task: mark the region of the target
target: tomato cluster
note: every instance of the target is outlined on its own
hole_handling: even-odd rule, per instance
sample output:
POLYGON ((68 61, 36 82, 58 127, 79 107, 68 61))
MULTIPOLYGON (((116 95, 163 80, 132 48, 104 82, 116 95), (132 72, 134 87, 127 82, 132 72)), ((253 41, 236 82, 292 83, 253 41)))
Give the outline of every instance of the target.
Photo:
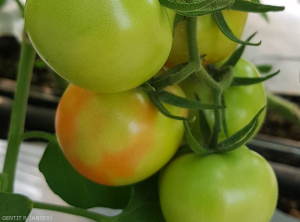
MULTIPOLYGON (((242 145, 233 151, 218 154, 216 147, 209 147, 210 151, 202 155, 190 153, 172 159, 181 143, 186 143, 182 139, 185 129, 182 121, 163 114, 147 90, 141 90, 141 85, 154 79, 162 68, 171 70, 174 66, 188 62, 187 24, 186 20, 179 23, 173 32, 175 12, 162 6, 158 0, 87 1, 71 0, 27 0, 25 8, 25 24, 31 42, 42 59, 56 72, 71 83, 60 100, 56 116, 56 135, 64 154, 73 167, 81 174, 92 181, 109 186, 120 186, 136 183, 160 171, 159 190, 162 211, 168 222, 196 221, 231 222, 267 222, 272 215, 277 201, 277 185, 275 175, 265 159, 242 145)), ((228 134, 224 129, 218 134, 217 142, 222 142, 245 127, 266 104, 265 92, 261 82, 250 86, 228 86, 222 93, 225 103, 225 116, 228 134)), ((211 14, 197 18, 197 30, 198 44, 203 66, 216 82, 218 78, 209 72, 209 66, 218 69, 218 63, 230 56, 237 46, 220 31, 211 14)), ((202 103, 213 104, 213 90, 201 79, 193 80, 192 75, 178 84, 165 88, 168 93, 195 101, 195 94, 202 103)), ((165 103, 160 103, 171 115, 192 120, 189 125, 196 141, 203 145, 204 137, 199 111, 192 110, 165 103)), ((242 36, 248 13, 228 10, 223 10, 223 16, 234 34, 238 37, 242 36)), ((253 65, 241 58, 233 68, 233 77, 259 78, 259 74, 253 65)), ((215 110, 203 110, 209 127, 213 129, 216 119, 215 110)), ((259 115, 257 132, 264 119, 264 112, 259 115)))

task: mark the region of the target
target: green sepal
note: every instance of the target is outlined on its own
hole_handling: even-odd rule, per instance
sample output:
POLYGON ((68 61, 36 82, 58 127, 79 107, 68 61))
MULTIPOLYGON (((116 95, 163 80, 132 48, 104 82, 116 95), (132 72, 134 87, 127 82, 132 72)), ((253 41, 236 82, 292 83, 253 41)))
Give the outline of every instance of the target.
MULTIPOLYGON (((263 18, 263 20, 264 18, 266 22, 269 22, 269 19, 266 13, 260 13, 260 14, 263 18)), ((261 4, 260 1, 261 0, 249 0, 252 2, 256 3, 261 4)))
POLYGON ((166 91, 163 91, 158 94, 163 103, 164 102, 171 105, 183 108, 199 110, 208 109, 215 109, 226 108, 223 106, 219 106, 208 104, 203 104, 199 101, 189 99, 181 97, 178 96, 173 94, 166 91))
POLYGON ((281 71, 279 69, 277 72, 267 75, 263 77, 252 78, 242 77, 234 77, 232 81, 230 86, 232 87, 235 86, 244 86, 251 85, 255 84, 260 83, 269 79, 275 76, 276 75, 281 71))
POLYGON ((266 5, 254 2, 248 1, 236 0, 234 4, 231 6, 231 10, 241 11, 246 12, 259 13, 274 12, 282 11, 286 8, 283 6, 278 6, 266 5))
POLYGON ((161 113, 167 117, 173 119, 179 120, 183 120, 190 121, 189 119, 184 117, 172 115, 165 107, 159 94, 150 84, 146 82, 137 88, 139 89, 147 94, 160 113, 161 113))
POLYGON ((259 111, 247 125, 240 130, 235 133, 231 136, 219 143, 215 152, 220 153, 228 152, 233 150, 245 144, 252 136, 256 130, 258 124, 259 119, 258 121, 259 116, 263 111, 265 108, 264 106, 263 108, 259 110, 259 111))
POLYGON ((226 22, 223 16, 222 12, 216 12, 212 14, 214 15, 213 16, 215 21, 219 28, 226 37, 232 41, 241 44, 246 45, 259 46, 261 43, 261 41, 257 43, 251 43, 248 41, 243 41, 237 38, 232 31, 226 22))
POLYGON ((220 74, 221 78, 218 82, 218 84, 222 90, 226 89, 227 88, 230 86, 233 78, 233 67, 231 66, 224 66, 226 67, 221 67, 218 71, 220 74))
MULTIPOLYGON (((230 66, 234 67, 241 57, 245 49, 246 45, 242 45, 238 47, 231 55, 221 67, 221 68, 223 67, 230 66)), ((246 39, 246 42, 248 42, 256 35, 256 31, 255 33, 251 35, 251 36, 246 39)))
POLYGON ((159 0, 161 5, 162 5, 173 10, 178 14, 189 17, 193 17, 200 16, 213 13, 219 11, 223 10, 227 8, 230 8, 234 2, 234 0, 222 0, 222 2, 218 1, 205 0, 201 0, 196 2, 190 3, 182 2, 178 2, 175 0, 159 0))
POLYGON ((196 153, 200 155, 205 155, 210 153, 213 152, 206 149, 202 146, 199 143, 195 138, 192 133, 190 129, 187 121, 183 121, 185 129, 185 136, 188 143, 191 149, 196 153))
POLYGON ((271 71, 273 67, 271 66, 273 65, 267 64, 264 64, 260 65, 256 65, 256 67, 260 73, 267 73, 271 71))
POLYGON ((183 64, 179 64, 171 68, 155 78, 152 78, 150 81, 151 84, 156 84, 156 83, 161 81, 165 81, 165 80, 169 75, 173 75, 177 73, 183 69, 188 63, 181 63, 183 64))
POLYGON ((33 202, 27 197, 23 195, 19 194, 10 193, 0 192, 0 220, 3 221, 20 221, 25 222, 33 207, 33 202))

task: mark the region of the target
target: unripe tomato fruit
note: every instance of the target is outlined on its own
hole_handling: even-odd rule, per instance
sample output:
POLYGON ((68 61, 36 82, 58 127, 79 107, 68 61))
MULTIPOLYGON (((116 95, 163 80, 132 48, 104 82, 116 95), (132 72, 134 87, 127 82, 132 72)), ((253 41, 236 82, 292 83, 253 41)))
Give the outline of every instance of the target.
POLYGON ((98 0, 27 0, 25 7, 25 25, 30 39, 34 47, 43 60, 57 73, 72 83, 86 89, 103 93, 110 93, 128 90, 136 87, 154 76, 164 64, 169 54, 171 47, 173 22, 174 12, 161 6, 158 0, 141 0, 137 1, 127 0, 116 1, 98 0))
MULTIPOLYGON (((153 174, 169 161, 176 151, 179 145, 183 135, 184 129, 182 121, 171 119, 161 114, 150 100, 146 94, 136 89, 119 93, 107 94, 102 94, 86 90, 78 87, 74 85, 70 85, 67 89, 62 97, 57 110, 55 123, 57 138, 64 154, 71 164, 80 174, 93 181, 101 184, 114 186, 131 184, 142 180, 153 174)), ((187 110, 177 107, 166 105, 166 107, 172 114, 180 116, 187 116, 187 110)), ((168 91, 179 96, 184 96, 182 90, 177 86, 169 87, 168 91)))
POLYGON ((263 157, 245 147, 241 147, 236 150, 222 154, 215 154, 204 156, 200 156, 194 153, 183 155, 174 160, 163 169, 160 176, 159 187, 159 193, 162 211, 167 222, 269 222, 274 212, 277 203, 278 189, 276 177, 271 167, 263 157))
MULTIPOLYGON (((199 55, 206 55, 202 60, 203 65, 207 65, 216 63, 226 58, 232 54, 238 44, 232 41, 225 36, 220 30, 214 20, 213 16, 210 13, 209 15, 199 16, 197 19, 197 32, 199 55)), ((179 23, 175 29, 174 34, 171 52, 165 66, 169 68, 182 63, 187 62, 189 58, 188 51, 187 34, 186 21, 184 21, 179 23)), ((236 37, 241 38, 247 18, 248 13, 239 11, 227 10, 223 10, 222 13, 226 22, 236 37)))
MULTIPOLYGON (((261 108, 266 107, 266 96, 263 82, 251 85, 243 86, 233 86, 226 89, 224 93, 226 120, 229 137, 248 124, 261 108)), ((213 103, 212 93, 209 87, 207 86, 200 80, 195 81, 192 77, 181 82, 181 86, 188 98, 195 99, 195 93, 197 93, 202 103, 211 104, 213 103)), ((234 77, 247 77, 251 78, 260 77, 259 71, 249 62, 241 58, 237 63, 233 69, 234 77)), ((197 111, 191 111, 189 113, 190 117, 196 116, 196 121, 190 124, 193 134, 198 140, 202 141, 202 137, 199 126, 199 115, 197 111)), ((206 117, 211 128, 213 127, 214 121, 214 110, 204 110, 206 117)), ((266 111, 265 110, 260 114, 259 119, 258 126, 253 136, 258 132, 264 120, 266 111)), ((226 136, 223 129, 219 135, 219 141, 226 139, 226 136)))

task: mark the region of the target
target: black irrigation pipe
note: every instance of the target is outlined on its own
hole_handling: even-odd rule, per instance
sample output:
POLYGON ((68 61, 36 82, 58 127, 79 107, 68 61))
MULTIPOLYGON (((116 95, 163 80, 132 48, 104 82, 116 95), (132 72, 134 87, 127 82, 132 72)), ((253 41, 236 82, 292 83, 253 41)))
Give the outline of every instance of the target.
POLYGON ((257 137, 250 141, 247 145, 249 148, 259 153, 267 159, 271 165, 275 172, 278 181, 279 187, 279 195, 280 195, 296 200, 300 200, 300 142, 286 139, 261 135, 258 135, 257 137))

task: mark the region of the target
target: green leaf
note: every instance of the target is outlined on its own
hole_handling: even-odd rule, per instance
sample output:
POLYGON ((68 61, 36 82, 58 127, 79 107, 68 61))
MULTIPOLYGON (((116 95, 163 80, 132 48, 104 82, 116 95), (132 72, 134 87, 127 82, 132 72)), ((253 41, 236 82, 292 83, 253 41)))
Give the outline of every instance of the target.
POLYGON ((249 1, 245 1, 237 0, 231 7, 232 10, 247 12, 260 13, 273 12, 282 11, 286 8, 283 6, 278 6, 266 5, 249 1))
MULTIPOLYGON (((268 17, 266 13, 260 13, 263 18, 268 22, 269 22, 269 21, 268 17)), ((252 2, 260 4, 260 0, 249 0, 252 2)))
POLYGON ((0 217, 1 221, 26 221, 27 218, 31 211, 33 207, 33 203, 28 197, 18 194, 0 192, 0 217))
POLYGON ((115 222, 166 222, 163 216, 160 206, 158 190, 158 175, 155 175, 137 184, 133 188, 132 195, 130 201, 128 205, 121 214, 113 218, 115 222))
MULTIPOLYGON (((221 68, 223 67, 230 66, 234 67, 241 57, 245 49, 246 45, 242 45, 238 47, 231 55, 221 67, 221 68)), ((247 41, 245 42, 248 42, 257 34, 255 33, 253 34, 245 40, 247 41)))
POLYGON ((178 96, 173 94, 166 91, 163 91, 159 93, 159 95, 162 101, 171 105, 183 108, 193 109, 197 110, 210 109, 217 109, 224 108, 223 106, 219 106, 208 104, 203 104, 199 101, 189 99, 181 97, 178 96))
POLYGON ((218 84, 220 88, 224 90, 225 89, 229 87, 232 81, 233 77, 233 67, 231 66, 224 66, 226 67, 221 67, 218 71, 218 78, 219 76, 218 84))
POLYGON ((266 22, 269 22, 269 19, 266 13, 260 13, 260 14, 266 22))
POLYGON ((222 12, 216 12, 212 14, 214 15, 213 16, 215 21, 219 28, 226 37, 232 41, 240 44, 247 45, 258 46, 261 44, 261 40, 259 43, 251 43, 248 41, 243 41, 237 38, 232 31, 226 22, 223 16, 222 12))
POLYGON ((162 5, 173 10, 178 14, 185 16, 191 17, 200 16, 208 14, 228 8, 234 3, 234 0, 213 0, 215 1, 209 0, 198 0, 197 2, 189 3, 182 1, 179 2, 175 0, 160 0, 161 5, 162 5))
POLYGON ((259 71, 261 73, 267 73, 271 71, 273 67, 271 66, 273 65, 267 64, 263 64, 261 65, 256 65, 256 67, 259 71))
POLYGON ((279 69, 277 72, 267 75, 263 77, 252 78, 242 77, 234 77, 232 82, 230 86, 245 86, 260 83, 269 79, 273 77, 279 73, 280 71, 279 69))
POLYGON ((238 131, 228 138, 219 143, 216 152, 221 153, 231 151, 245 144, 251 137, 255 131, 258 125, 258 118, 265 108, 264 106, 263 108, 259 110, 259 111, 247 125, 240 130, 238 131))
POLYGON ((209 153, 210 153, 210 151, 205 149, 205 148, 200 145, 193 135, 190 129, 187 121, 182 121, 184 122, 185 132, 185 136, 188 143, 191 149, 196 153, 200 155, 205 155, 209 153))
POLYGON ((48 184, 52 191, 69 204, 73 206, 82 208, 101 207, 105 207, 117 209, 123 209, 128 203, 131 191, 131 188, 127 186, 121 187, 111 187, 98 184, 87 179, 77 172, 65 158, 57 141, 54 141, 49 143, 41 160, 39 166, 40 171, 43 173, 48 184))

